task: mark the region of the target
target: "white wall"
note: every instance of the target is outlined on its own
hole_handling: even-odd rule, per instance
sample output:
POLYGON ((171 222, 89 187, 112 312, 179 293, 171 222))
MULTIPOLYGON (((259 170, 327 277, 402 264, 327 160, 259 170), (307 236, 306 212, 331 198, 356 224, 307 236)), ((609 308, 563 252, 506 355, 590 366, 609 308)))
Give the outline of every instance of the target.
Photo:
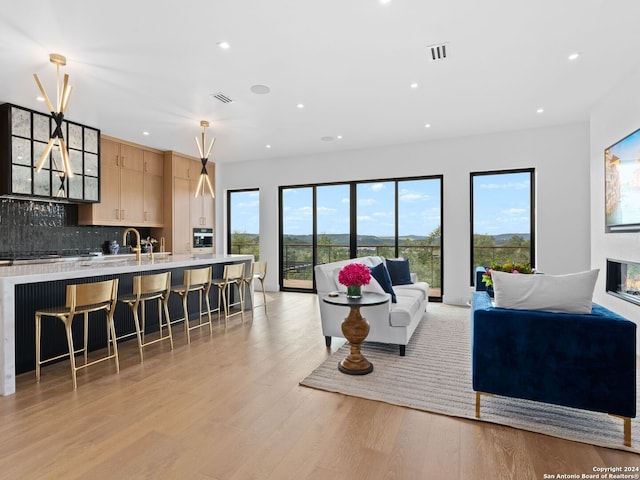
MULTIPOLYGON (((537 129, 392 146, 381 148, 262 161, 217 164, 216 170, 217 212, 217 232, 226 232, 226 191, 230 189, 260 188, 260 258, 268 262, 267 290, 278 290, 278 186, 329 182, 444 174, 444 210, 443 231, 444 277, 443 286, 445 303, 464 304, 470 299, 469 274, 470 203, 469 192, 469 172, 534 167, 537 175, 537 268, 548 273, 569 273, 588 269, 590 257, 589 226, 589 126, 585 123, 537 129)), ((218 252, 226 251, 226 235, 216 235, 218 252)))
MULTIPOLYGON (((640 307, 605 293, 606 259, 611 258, 636 262, 640 263, 640 233, 613 233, 605 234, 604 217, 604 149, 631 133, 640 127, 640 96, 637 89, 640 84, 640 64, 629 74, 624 76, 618 84, 596 104, 591 113, 590 126, 591 188, 591 264, 593 268, 600 268, 600 273, 596 286, 594 301, 640 324, 640 307)), ((638 339, 638 350, 640 353, 640 339, 638 339)))

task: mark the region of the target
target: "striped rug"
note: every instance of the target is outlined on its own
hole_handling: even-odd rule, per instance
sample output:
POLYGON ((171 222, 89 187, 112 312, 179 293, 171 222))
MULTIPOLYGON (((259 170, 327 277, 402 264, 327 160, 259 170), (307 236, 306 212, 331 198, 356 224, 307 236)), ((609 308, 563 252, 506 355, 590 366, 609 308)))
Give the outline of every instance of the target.
MULTIPOLYGON (((344 345, 300 383, 305 386, 431 412, 475 420, 475 393, 472 389, 469 308, 430 303, 425 316, 406 349, 406 357, 399 357, 397 346, 366 342, 361 351, 374 365, 373 373, 362 376, 346 375, 338 371, 337 365, 348 353, 348 344, 344 345)), ((600 413, 499 396, 481 396, 481 420, 590 444, 640 453, 640 419, 632 419, 632 448, 623 445, 623 423, 621 419, 600 413)))

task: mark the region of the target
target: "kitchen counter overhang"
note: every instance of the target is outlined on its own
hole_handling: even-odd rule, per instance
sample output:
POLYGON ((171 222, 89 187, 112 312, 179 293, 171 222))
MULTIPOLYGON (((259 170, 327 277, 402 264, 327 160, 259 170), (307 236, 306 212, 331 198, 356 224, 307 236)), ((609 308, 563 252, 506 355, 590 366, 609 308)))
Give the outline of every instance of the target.
POLYGON ((153 260, 144 254, 139 264, 134 258, 101 257, 93 259, 82 259, 78 261, 7 266, 0 268, 0 335, 3 340, 0 356, 0 371, 2 375, 0 382, 0 395, 10 395, 15 393, 16 313, 16 286, 28 284, 105 276, 113 276, 162 270, 169 270, 238 262, 244 262, 248 266, 255 258, 251 255, 186 254, 180 255, 154 255, 153 260))

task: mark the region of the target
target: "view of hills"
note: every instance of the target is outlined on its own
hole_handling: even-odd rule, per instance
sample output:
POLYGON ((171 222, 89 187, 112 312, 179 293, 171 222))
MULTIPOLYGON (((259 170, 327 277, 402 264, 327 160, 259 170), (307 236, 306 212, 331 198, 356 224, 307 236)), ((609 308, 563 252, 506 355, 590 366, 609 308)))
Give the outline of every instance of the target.
MULTIPOLYGON (((382 237, 370 235, 358 235, 358 243, 371 246, 382 245, 394 244, 394 237, 382 237)), ((491 236, 496 246, 504 245, 514 236, 523 237, 526 242, 530 241, 530 233, 505 233, 491 236)), ((311 244, 313 237, 310 233, 305 235, 284 235, 285 243, 290 243, 311 244)), ((349 234, 321 234, 329 239, 331 243, 335 245, 349 245, 349 234)), ((400 236, 400 240, 409 239, 414 242, 424 242, 428 236, 410 235, 409 236, 400 236)), ((259 236, 256 234, 234 232, 234 235, 242 235, 246 241, 257 241, 259 236)))

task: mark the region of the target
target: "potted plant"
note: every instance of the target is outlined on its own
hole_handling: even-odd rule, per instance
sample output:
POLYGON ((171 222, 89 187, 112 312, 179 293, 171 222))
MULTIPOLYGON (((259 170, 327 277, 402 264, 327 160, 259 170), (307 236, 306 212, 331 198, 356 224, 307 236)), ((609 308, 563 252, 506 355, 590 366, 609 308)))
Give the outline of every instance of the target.
POLYGON ((338 282, 347 287, 347 297, 352 298, 359 298, 362 296, 361 287, 370 283, 371 275, 371 271, 366 265, 359 263, 351 263, 343 267, 340 271, 338 277, 338 282))
POLYGON ((487 288, 489 295, 493 297, 493 285, 492 272, 497 271, 518 274, 516 273, 525 274, 531 274, 535 272, 528 263, 515 263, 511 261, 503 264, 499 264, 493 261, 490 266, 486 268, 485 272, 482 276, 482 281, 487 288))

